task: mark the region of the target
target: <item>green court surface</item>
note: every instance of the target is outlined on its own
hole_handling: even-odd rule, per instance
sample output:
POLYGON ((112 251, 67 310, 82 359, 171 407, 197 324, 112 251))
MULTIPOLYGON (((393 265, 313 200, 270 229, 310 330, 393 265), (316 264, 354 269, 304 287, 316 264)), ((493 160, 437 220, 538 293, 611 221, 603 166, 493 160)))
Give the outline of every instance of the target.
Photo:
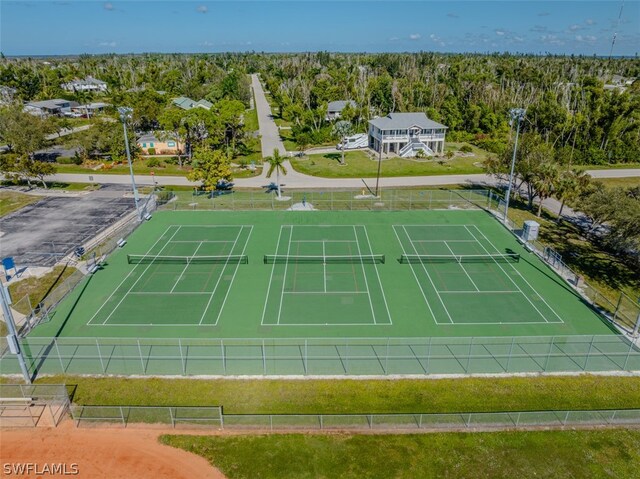
MULTIPOLYGON (((100 270, 86 278, 54 311, 49 322, 39 325, 21 342, 32 373, 180 375, 400 375, 640 370, 640 352, 614 330, 566 283, 489 214, 481 210, 393 212, 334 212, 160 211, 128 237, 127 244, 110 255, 100 270)), ((19 372, 15 357, 5 355, 0 363, 3 372, 19 372)))
POLYGON ((535 336, 612 334, 610 327, 561 279, 486 212, 479 210, 453 210, 445 211, 376 212, 158 212, 129 237, 127 244, 109 257, 101 270, 89 277, 56 310, 51 321, 36 328, 30 337, 229 338, 311 338, 535 336))

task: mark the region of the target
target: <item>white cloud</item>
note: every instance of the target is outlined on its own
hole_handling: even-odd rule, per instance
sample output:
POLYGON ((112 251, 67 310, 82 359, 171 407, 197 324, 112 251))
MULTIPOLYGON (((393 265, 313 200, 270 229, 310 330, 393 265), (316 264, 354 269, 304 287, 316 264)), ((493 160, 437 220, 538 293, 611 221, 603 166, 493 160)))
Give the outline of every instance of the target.
POLYGON ((445 46, 445 43, 441 38, 434 34, 430 34, 429 37, 432 41, 440 46, 445 46))
POLYGON ((114 41, 108 42, 104 41, 106 42, 101 42, 97 45, 104 47, 114 47, 118 44, 114 41))
POLYGON ((582 26, 577 24, 574 24, 568 27, 569 31, 573 32, 578 31, 584 28, 582 26))
POLYGON ((596 21, 592 19, 589 19, 585 20, 585 22, 587 25, 595 25, 596 23, 596 21))
POLYGON ((576 41, 581 42, 592 43, 596 41, 597 39, 598 38, 592 35, 576 35, 575 37, 576 41))
POLYGON ((391 37, 390 36, 389 41, 395 42, 393 41, 398 41, 399 39, 398 37, 394 36, 395 37, 391 37))
POLYGON ((205 41, 200 44, 202 46, 209 47, 214 45, 214 43, 209 41, 205 41))
POLYGON ((108 2, 107 2, 103 4, 104 9, 110 11, 114 10, 114 5, 112 3, 108 2))
POLYGON ((208 7, 205 5, 199 5, 196 9, 197 12, 199 13, 206 14, 208 11, 208 7))
POLYGON ((409 37, 410 40, 419 40, 421 38, 421 34, 417 33, 413 33, 415 34, 410 34, 409 37))
POLYGON ((497 30, 499 29, 495 30, 495 34, 499 36, 504 36, 506 32, 503 30, 497 30))

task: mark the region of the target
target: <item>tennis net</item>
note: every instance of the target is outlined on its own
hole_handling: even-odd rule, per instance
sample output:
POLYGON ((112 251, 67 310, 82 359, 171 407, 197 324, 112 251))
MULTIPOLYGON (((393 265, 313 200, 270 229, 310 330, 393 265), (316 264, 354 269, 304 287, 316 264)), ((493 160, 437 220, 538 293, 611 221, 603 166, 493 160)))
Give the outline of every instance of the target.
POLYGON ((128 254, 127 259, 129 264, 248 264, 248 256, 244 255, 229 255, 207 256, 165 256, 143 255, 128 254))
POLYGON ((510 253, 506 254, 495 254, 473 255, 420 255, 402 254, 399 260, 401 264, 441 263, 514 263, 519 261, 521 255, 514 253, 510 253))
POLYGON ((374 254, 370 255, 333 255, 329 256, 317 255, 264 255, 264 264, 352 264, 377 264, 385 262, 385 255, 381 254, 374 254))

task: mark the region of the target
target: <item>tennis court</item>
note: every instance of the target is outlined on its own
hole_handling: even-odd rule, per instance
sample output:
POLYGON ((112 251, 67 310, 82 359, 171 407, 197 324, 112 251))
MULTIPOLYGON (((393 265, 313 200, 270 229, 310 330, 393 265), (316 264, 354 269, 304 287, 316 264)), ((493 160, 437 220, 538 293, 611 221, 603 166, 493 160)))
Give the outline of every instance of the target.
POLYGON ((345 211, 336 212, 240 211, 159 211, 132 234, 124 247, 114 252, 100 270, 88 278, 60 304, 49 322, 38 326, 29 336, 69 338, 142 338, 247 339, 308 338, 320 339, 533 336, 611 334, 612 330, 565 281, 554 274, 540 259, 523 247, 494 217, 481 210, 381 212, 345 211))

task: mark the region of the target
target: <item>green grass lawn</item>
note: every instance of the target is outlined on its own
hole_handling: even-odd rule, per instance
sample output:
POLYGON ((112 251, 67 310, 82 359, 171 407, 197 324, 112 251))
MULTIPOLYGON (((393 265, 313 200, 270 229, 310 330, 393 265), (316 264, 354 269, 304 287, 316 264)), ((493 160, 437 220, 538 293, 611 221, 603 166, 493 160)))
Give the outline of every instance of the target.
POLYGON ((259 130, 259 125, 257 111, 254 107, 253 109, 249 109, 245 110, 243 120, 244 118, 244 123, 245 131, 250 132, 259 130))
POLYGON ((584 237, 579 228, 571 223, 564 221, 558 224, 556 216, 544 210, 541 218, 537 217, 534 213, 528 210, 524 202, 517 200, 510 203, 509 217, 518 227, 522 226, 525 220, 535 220, 541 225, 540 232, 540 241, 560 252, 564 261, 575 271, 584 277, 586 282, 599 289, 614 304, 619 300, 619 290, 623 291, 633 298, 640 298, 640 272, 631 267, 621 258, 602 249, 584 237))
POLYGON ((616 187, 621 187, 626 188, 640 186, 640 177, 626 177, 622 178, 598 178, 593 180, 600 183, 609 188, 616 187))
MULTIPOLYGON (((341 166, 339 162, 341 157, 340 153, 312 154, 304 158, 291 158, 291 164, 299 172, 315 176, 337 178, 366 178, 377 177, 378 160, 371 157, 362 150, 345 152, 345 158, 346 166, 341 166)), ((484 169, 476 163, 484 161, 477 157, 460 157, 449 160, 444 160, 441 164, 436 160, 423 160, 396 158, 382 160, 381 176, 385 177, 406 176, 416 176, 483 173, 484 169)))
POLYGON ((638 464, 640 460, 640 432, 636 430, 614 429, 608 430, 469 433, 440 433, 416 435, 356 435, 352 434, 308 435, 295 434, 242 436, 161 436, 162 443, 183 449, 204 457, 231 479, 258 478, 455 478, 491 479, 532 478, 625 478, 638 477, 638 464))
POLYGON ((620 169, 636 169, 640 168, 640 162, 632 162, 630 163, 604 164, 602 165, 575 165, 576 169, 587 170, 597 170, 620 169))
POLYGON ((584 376, 570 377, 488 378, 373 380, 219 380, 140 378, 65 376, 53 376, 37 380, 42 384, 66 384, 75 388, 73 403, 84 405, 222 406, 228 414, 411 413, 489 412, 506 411, 640 408, 640 377, 584 376))
POLYGON ((65 279, 76 271, 76 268, 60 265, 54 267, 53 270, 43 276, 26 278, 10 284, 9 290, 14 302, 13 308, 21 313, 26 314, 30 312, 28 305, 24 302, 16 303, 26 295, 29 295, 29 299, 32 307, 34 307, 42 301, 47 295, 52 290, 58 285, 62 283, 65 279))
POLYGON ((0 191, 0 217, 5 216, 27 205, 31 204, 40 200, 41 198, 37 196, 29 195, 9 190, 0 191))
MULTIPOLYGON (((152 167, 147 166, 148 160, 136 160, 133 163, 134 174, 139 174, 148 175, 153 171, 155 175, 162 176, 186 176, 191 169, 188 167, 181 168, 177 165, 165 164, 165 166, 159 167, 158 166, 152 167)), ((114 165, 110 168, 96 169, 80 165, 56 165, 57 173, 69 173, 93 175, 96 174, 105 174, 124 175, 129 174, 129 167, 125 164, 114 165)))

